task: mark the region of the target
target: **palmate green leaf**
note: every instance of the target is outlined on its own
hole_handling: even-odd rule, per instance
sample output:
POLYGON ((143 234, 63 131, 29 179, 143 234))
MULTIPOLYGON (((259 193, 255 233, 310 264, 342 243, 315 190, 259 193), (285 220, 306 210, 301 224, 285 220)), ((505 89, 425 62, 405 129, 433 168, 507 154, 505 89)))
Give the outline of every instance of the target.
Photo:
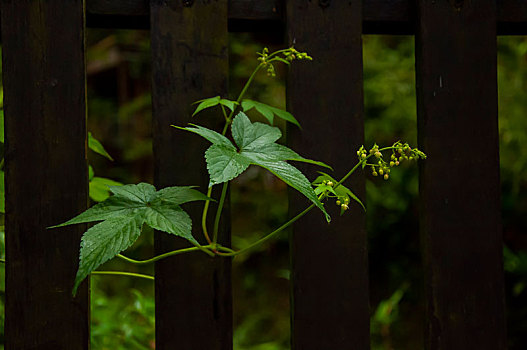
POLYGON ((93 136, 91 132, 88 132, 88 147, 93 151, 103 156, 112 161, 114 160, 104 148, 102 144, 94 137, 93 136))
POLYGON ((248 111, 254 108, 257 111, 261 114, 273 125, 274 117, 275 115, 280 118, 301 127, 298 121, 294 118, 292 114, 284 110, 259 102, 247 99, 242 100, 242 108, 244 112, 248 111))
POLYGON ((245 171, 251 164, 260 166, 270 171, 286 183, 300 192, 315 204, 325 215, 329 222, 329 217, 309 182, 300 171, 284 161, 290 160, 309 163, 331 168, 323 163, 304 158, 285 146, 274 143, 281 137, 280 129, 261 123, 251 123, 245 113, 241 112, 234 118, 231 129, 233 138, 236 143, 237 147, 224 136, 206 128, 195 125, 181 129, 196 133, 213 143, 206 152, 205 156, 210 177, 210 186, 232 180, 245 171))
POLYGON ((146 224, 153 228, 184 238, 196 245, 197 243, 191 233, 192 224, 189 216, 179 205, 187 202, 211 199, 191 187, 171 187, 156 191, 154 186, 144 183, 135 185, 113 186, 109 188, 114 195, 64 223, 53 227, 60 227, 68 225, 98 221, 104 221, 89 229, 83 236, 80 253, 80 264, 75 283, 75 290, 83 279, 96 268, 133 244, 139 236, 142 225, 146 224))

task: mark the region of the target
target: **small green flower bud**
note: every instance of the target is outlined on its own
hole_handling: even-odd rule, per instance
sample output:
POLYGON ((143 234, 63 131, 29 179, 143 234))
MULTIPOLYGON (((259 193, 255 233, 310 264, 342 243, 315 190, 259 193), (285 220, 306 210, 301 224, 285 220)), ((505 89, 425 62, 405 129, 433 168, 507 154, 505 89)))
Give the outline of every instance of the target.
POLYGON ((375 170, 372 174, 373 176, 377 176, 378 174, 375 170))
POLYGON ((410 156, 409 159, 411 161, 415 158, 412 156, 410 156))
POLYGON ((392 161, 389 163, 391 168, 392 167, 395 165, 395 164, 396 163, 392 161))
POLYGON ((381 152, 377 151, 376 150, 375 155, 378 159, 379 158, 382 156, 381 152))
POLYGON ((383 175, 384 173, 383 169, 381 167, 378 172, 380 175, 383 175))
POLYGON ((361 156, 362 159, 365 159, 366 158, 366 154, 364 152, 361 156))
POLYGON ((341 205, 341 201, 339 200, 337 200, 336 203, 336 205, 340 206, 341 205))
POLYGON ((400 162, 398 161, 396 161, 395 164, 397 166, 399 166, 400 162))
POLYGON ((386 174, 384 176, 384 180, 388 180, 389 176, 390 175, 386 174))
POLYGON ((328 181, 327 184, 328 186, 332 187, 333 186, 333 182, 332 181, 328 181))
POLYGON ((349 208, 347 204, 341 204, 341 208, 344 210, 348 210, 349 208))

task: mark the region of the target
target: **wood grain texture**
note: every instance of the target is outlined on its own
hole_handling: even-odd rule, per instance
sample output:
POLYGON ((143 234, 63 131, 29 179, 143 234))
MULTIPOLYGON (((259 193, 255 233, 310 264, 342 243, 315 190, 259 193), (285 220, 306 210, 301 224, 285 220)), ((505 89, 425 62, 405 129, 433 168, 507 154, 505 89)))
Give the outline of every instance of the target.
POLYGON ((84 42, 84 5, 82 0, 63 1, 1 0, 3 68, 3 84, 5 96, 6 240, 6 303, 5 346, 6 350, 23 349, 89 349, 89 315, 87 282, 82 285, 76 298, 71 294, 78 261, 80 238, 86 227, 80 225, 51 230, 45 227, 61 223, 85 210, 87 206, 88 172, 86 157, 86 128, 84 42))
MULTIPOLYGON (((414 34, 416 14, 414 0, 363 0, 363 34, 414 34)), ((87 0, 88 25, 95 27, 106 27, 139 28, 148 29, 149 9, 148 0, 87 0)), ((246 31, 257 31, 262 29, 261 21, 282 21, 284 17, 285 0, 230 0, 228 14, 231 25, 236 31, 243 31, 242 27, 246 27, 246 31)), ((498 33, 503 35, 512 34, 520 35, 527 34, 527 3, 523 0, 497 0, 497 13, 498 33)))
MULTIPOLYGON (((186 3, 179 1, 153 0, 151 4, 151 37, 153 81, 153 128, 156 186, 160 188, 173 185, 199 185, 203 192, 207 191, 208 178, 203 155, 209 143, 197 135, 172 128, 170 124, 185 125, 189 122, 193 109, 192 103, 197 100, 227 93, 228 56, 227 1, 190 1, 186 3)), ((231 296, 230 259, 220 258, 210 258, 202 252, 178 256, 156 263, 156 349, 204 349, 217 350, 232 349, 232 303, 231 296)), ((164 233, 156 233, 155 247, 157 254, 190 244, 164 233)), ((193 219, 193 235, 201 240, 201 214, 203 202, 184 205, 193 219)), ((208 115, 201 112, 192 122, 211 127, 217 126, 224 121, 220 114, 208 115)), ((224 244, 230 244, 229 220, 224 220, 219 240, 224 244)), ((210 211, 212 218, 217 209, 213 204, 210 211)))
POLYGON ((428 157, 420 169, 421 230, 423 241, 427 303, 426 349, 460 350, 465 349, 506 349, 500 196, 497 105, 497 76, 495 2, 491 0, 454 2, 428 0, 420 2, 416 50, 419 144, 428 157))
MULTIPOLYGON (((364 141, 362 69, 361 14, 361 1, 316 1, 294 0, 287 3, 287 30, 290 46, 294 41, 298 50, 305 50, 314 57, 312 62, 293 62, 288 78, 287 97, 288 107, 302 125, 303 130, 293 127, 288 129, 289 145, 303 156, 328 162, 335 170, 335 177, 340 178, 356 163, 356 151, 364 141)), ((339 209, 331 199, 326 205, 333 219, 329 226, 320 211, 314 210, 294 225, 291 243, 292 348, 297 350, 342 349, 369 349, 369 304, 365 215, 359 205, 352 204, 345 216, 339 216, 339 209)), ((364 175, 359 171, 347 183, 361 199, 365 198, 364 175)), ((289 206, 293 215, 310 204, 295 192, 289 206)), ((313 181, 317 169, 312 166, 300 166, 313 181)))

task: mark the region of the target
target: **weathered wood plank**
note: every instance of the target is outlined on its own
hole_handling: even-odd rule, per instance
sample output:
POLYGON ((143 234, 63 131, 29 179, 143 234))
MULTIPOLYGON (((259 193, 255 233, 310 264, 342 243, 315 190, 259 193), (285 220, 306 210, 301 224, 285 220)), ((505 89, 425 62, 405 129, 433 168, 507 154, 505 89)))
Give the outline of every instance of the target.
MULTIPOLYGON (((415 12, 415 2, 411 0, 363 0, 363 34, 414 34, 415 12)), ((87 0, 88 25, 95 27, 107 27, 140 28, 148 29, 148 18, 149 8, 147 0, 87 0)), ((241 31, 243 26, 247 26, 247 31, 259 30, 263 27, 255 24, 261 21, 281 21, 285 18, 283 9, 285 5, 285 0, 230 0, 228 14, 230 21, 234 23, 232 27, 237 31, 241 31)), ((527 34, 527 3, 523 0, 497 0, 497 9, 498 34, 527 34)))
MULTIPOLYGON (((169 124, 184 125, 189 122, 193 107, 191 103, 202 98, 227 94, 228 59, 227 0, 207 2, 153 0, 151 4, 151 35, 153 82, 153 127, 156 187, 160 188, 171 185, 200 185, 202 191, 207 191, 208 179, 203 153, 209 144, 199 136, 172 128, 169 124)), ((232 349, 232 308, 230 280, 230 259, 209 257, 201 252, 193 255, 182 255, 156 263, 156 349, 198 349, 225 350, 232 349)), ((157 254, 189 244, 164 233, 156 233, 155 247, 157 254)), ((192 203, 186 207, 193 220, 195 237, 201 239, 201 211, 204 203, 192 203)), ((220 239, 223 244, 229 244, 230 239, 229 220, 224 220, 220 239)), ((216 122, 201 113, 194 122, 210 127, 216 122)), ((216 120, 222 122, 223 118, 215 115, 216 120)), ((216 211, 214 204, 211 213, 216 211)))
POLYGON ((63 222, 87 208, 88 175, 86 152, 84 5, 82 0, 63 1, 1 0, 3 68, 3 83, 5 96, 6 240, 6 304, 5 349, 89 349, 89 315, 87 282, 82 285, 76 298, 71 295, 78 259, 80 238, 86 227, 81 225, 51 230, 45 228, 63 222))
MULTIPOLYGON (((299 50, 307 50, 314 58, 312 62, 293 62, 288 79, 288 107, 304 127, 302 131, 293 127, 289 129, 288 138, 291 146, 305 156, 326 161, 334 167, 336 177, 343 176, 354 164, 356 151, 364 141, 363 110, 361 19, 361 0, 329 2, 293 0, 288 2, 287 17, 289 44, 295 42, 299 50)), ((312 211, 294 226, 291 242, 292 324, 292 348, 304 350, 335 349, 369 349, 369 306, 365 214, 358 205, 351 205, 350 211, 343 216, 339 216, 339 209, 332 200, 326 204, 333 218, 329 226, 320 212, 312 211)), ((364 199, 365 187, 363 174, 359 171, 348 183, 359 197, 364 199)), ((295 193, 290 205, 293 214, 300 211, 308 204, 305 199, 295 193)), ((312 180, 316 175, 314 167, 302 167, 312 180)))
POLYGON ((421 219, 427 300, 427 349, 459 350, 464 349, 506 349, 500 198, 497 105, 497 77, 495 1, 430 1, 419 2, 419 16, 416 49, 419 144, 428 157, 420 169, 421 219))
MULTIPOLYGON (((278 0, 228 0, 229 11, 227 15, 231 18, 244 19, 264 20, 279 19, 283 13, 283 2, 278 0)), ((148 16, 150 9, 148 0, 89 0, 87 3, 87 13, 94 15, 107 15, 130 16, 148 16)))
POLYGON ((363 0, 363 34, 413 34, 414 30, 415 12, 415 1, 409 0, 363 0))
POLYGON ((497 15, 498 23, 497 32, 501 35, 506 35, 510 34, 515 35, 527 35, 527 2, 522 0, 497 0, 497 15))

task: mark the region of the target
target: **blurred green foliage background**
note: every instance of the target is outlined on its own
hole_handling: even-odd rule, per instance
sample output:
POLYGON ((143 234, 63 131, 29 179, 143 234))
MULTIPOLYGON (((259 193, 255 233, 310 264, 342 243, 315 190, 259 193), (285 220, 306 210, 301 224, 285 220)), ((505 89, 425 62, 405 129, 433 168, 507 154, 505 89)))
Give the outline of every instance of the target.
MULTIPOLYGON (((403 167, 393 172, 387 182, 367 176, 367 222, 369 238, 372 349, 422 349, 424 316, 421 259, 419 250, 417 168, 403 167)), ((88 30, 88 128, 114 158, 113 162, 90 151, 89 158, 95 176, 108 178, 124 183, 153 182, 153 162, 152 153, 149 33, 144 31, 88 30)), ((524 349, 527 342, 527 224, 524 219, 527 209, 527 101, 527 37, 500 37, 498 59, 500 143, 504 237, 504 256, 510 349, 524 349)), ((288 239, 285 233, 279 239, 233 261, 234 344, 236 350, 289 350, 289 294, 288 239)), ((403 36, 364 36, 364 81, 367 148, 373 143, 390 144, 399 139, 417 144, 414 57, 414 38, 403 36)), ((92 349, 155 349, 153 285, 149 282, 121 277, 93 276, 92 281, 92 349)), ((259 168, 251 168, 232 185, 233 239, 234 246, 242 247, 282 223, 287 218, 287 190, 284 184, 259 168)), ((256 63, 255 54, 265 45, 272 49, 282 48, 281 38, 260 33, 232 33, 230 37, 230 88, 233 98, 244 84, 256 63)), ((285 108, 284 66, 279 68, 277 79, 261 74, 247 97, 279 107, 285 108)), ((127 253, 134 258, 152 256, 153 234, 148 231, 127 253)), ((103 268, 152 273, 152 267, 125 266, 121 261, 111 261, 103 268)), ((0 345, 3 341, 4 266, 0 264, 0 345)), ((0 258, 4 258, 4 237, 0 233, 0 258)), ((309 51, 299 43, 299 49, 309 51)))

